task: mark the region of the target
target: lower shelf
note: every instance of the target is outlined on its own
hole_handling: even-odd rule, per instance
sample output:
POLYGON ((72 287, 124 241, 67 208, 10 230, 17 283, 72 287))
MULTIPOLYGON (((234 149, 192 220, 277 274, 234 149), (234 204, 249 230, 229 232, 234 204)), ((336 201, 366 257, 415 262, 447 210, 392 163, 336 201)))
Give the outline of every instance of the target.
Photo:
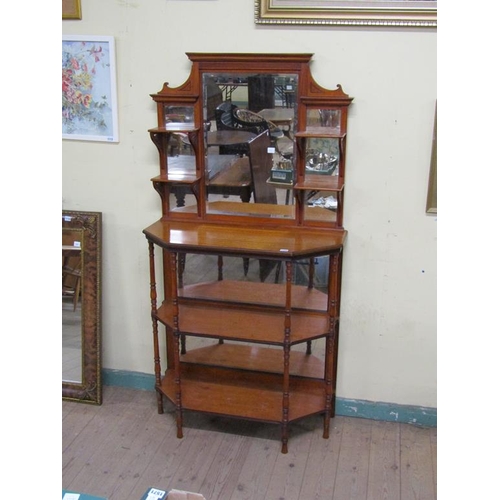
MULTIPOLYGON (((268 422, 283 423, 283 376, 275 374, 252 372, 245 370, 212 367, 181 363, 181 409, 268 422)), ((326 412, 326 400, 325 383, 320 380, 295 377, 290 377, 288 422, 311 415, 326 412)), ((176 401, 176 389, 174 370, 168 369, 159 389, 174 405, 176 401)))
MULTIPOLYGON (((283 349, 279 348, 260 347, 254 344, 250 345, 229 343, 220 344, 216 343, 211 345, 189 349, 189 339, 185 340, 188 347, 186 354, 181 355, 181 362, 225 368, 236 368, 242 370, 280 374, 283 374, 283 349)), ((291 350, 290 354, 289 371, 292 376, 312 378, 323 380, 325 369, 323 360, 312 354, 307 355, 302 351, 291 350)))

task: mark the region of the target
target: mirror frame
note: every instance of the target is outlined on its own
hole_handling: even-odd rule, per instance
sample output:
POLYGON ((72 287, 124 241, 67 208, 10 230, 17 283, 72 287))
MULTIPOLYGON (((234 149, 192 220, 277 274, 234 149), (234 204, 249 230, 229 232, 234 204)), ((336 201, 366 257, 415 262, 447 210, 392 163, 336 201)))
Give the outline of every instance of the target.
POLYGON ((62 229, 81 230, 83 234, 82 243, 82 348, 82 383, 62 381, 62 399, 100 405, 102 401, 101 370, 101 262, 102 240, 102 212, 73 211, 62 210, 62 229))

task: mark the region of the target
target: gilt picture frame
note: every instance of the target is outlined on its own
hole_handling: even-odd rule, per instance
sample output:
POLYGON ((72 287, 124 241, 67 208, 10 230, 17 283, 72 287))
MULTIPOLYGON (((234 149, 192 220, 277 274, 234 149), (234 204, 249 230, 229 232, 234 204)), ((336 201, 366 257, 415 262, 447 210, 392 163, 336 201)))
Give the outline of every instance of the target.
POLYGON ((426 213, 430 215, 437 215, 437 103, 436 103, 434 119, 431 154, 431 158, 429 172, 428 186, 426 208, 426 213))
POLYGON ((81 4, 81 0, 62 0, 62 20, 81 20, 82 18, 81 4))
POLYGON ((117 92, 114 36, 62 35, 62 138, 76 140, 119 142, 117 103, 117 92))
POLYGON ((255 24, 291 25, 328 25, 396 27, 437 27, 437 1, 423 0, 371 0, 367 1, 349 0, 338 1, 334 0, 255 0, 255 24))

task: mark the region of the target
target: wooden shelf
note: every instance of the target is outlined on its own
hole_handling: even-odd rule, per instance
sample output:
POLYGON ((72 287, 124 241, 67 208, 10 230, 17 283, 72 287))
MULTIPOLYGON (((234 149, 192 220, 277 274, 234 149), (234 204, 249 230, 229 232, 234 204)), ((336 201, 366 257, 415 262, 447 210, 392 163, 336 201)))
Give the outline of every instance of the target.
POLYGON ((304 131, 296 132, 295 135, 296 138, 336 138, 343 139, 346 135, 345 133, 341 133, 339 128, 333 127, 309 127, 304 131))
POLYGON ((298 182, 294 185, 294 189, 299 190, 316 190, 338 192, 342 191, 344 188, 344 180, 338 176, 331 176, 311 174, 306 173, 305 178, 302 182, 298 182))
MULTIPOLYGON (((271 308, 227 305, 208 303, 202 304, 181 303, 178 307, 178 325, 180 333, 201 337, 231 339, 241 341, 282 345, 285 341, 285 310, 275 310, 271 308)), ((329 316, 325 313, 298 311, 292 311, 290 341, 291 345, 326 336, 329 329, 329 316)), ((156 318, 170 328, 175 328, 173 303, 164 302, 157 311, 156 318)))
POLYGON ((151 179, 152 182, 162 183, 169 184, 185 184, 189 185, 193 184, 197 182, 202 178, 194 173, 196 172, 191 173, 181 172, 176 172, 170 173, 169 171, 168 175, 163 175, 157 176, 151 179))
MULTIPOLYGON (((181 395, 182 409, 268 422, 281 423, 283 419, 283 376, 276 374, 266 374, 241 370, 210 367, 181 363, 181 395)), ((291 377, 288 420, 292 421, 326 411, 324 381, 291 377)), ((172 403, 177 404, 175 377, 173 370, 169 369, 162 380, 160 390, 172 403)))
POLYGON ((153 133, 187 133, 199 131, 199 127, 195 127, 194 124, 184 123, 174 123, 161 127, 157 127, 149 129, 148 132, 153 133))
MULTIPOLYGON (((217 343, 212 345, 187 350, 186 354, 181 355, 181 362, 217 367, 232 368, 243 370, 265 373, 283 374, 283 350, 279 348, 272 348, 255 345, 235 344, 227 343, 221 344, 217 343)), ((324 374, 324 360, 300 350, 292 350, 290 354, 289 367, 290 375, 299 377, 323 380, 324 374)))
MULTIPOLYGON (((246 281, 224 280, 189 285, 179 290, 179 300, 199 300, 229 304, 250 304, 279 308, 282 312, 285 302, 286 285, 282 284, 267 283, 265 284, 246 281)), ((327 295, 319 290, 300 285, 293 285, 291 297, 293 309, 327 312, 327 295)))

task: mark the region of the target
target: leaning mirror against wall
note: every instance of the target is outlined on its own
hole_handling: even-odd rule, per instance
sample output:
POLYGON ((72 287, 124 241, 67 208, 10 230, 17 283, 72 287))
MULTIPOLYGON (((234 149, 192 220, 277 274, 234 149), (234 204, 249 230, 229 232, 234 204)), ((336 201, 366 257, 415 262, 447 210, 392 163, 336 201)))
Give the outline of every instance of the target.
POLYGON ((293 158, 294 152, 293 140, 296 122, 298 75, 294 74, 227 72, 206 72, 202 76, 206 196, 206 213, 211 214, 228 214, 281 218, 294 218, 292 189, 294 178, 293 158))
POLYGON ((101 380, 101 252, 102 216, 101 212, 63 211, 62 216, 62 382, 62 395, 63 399, 97 404, 101 404, 102 395, 101 380))

